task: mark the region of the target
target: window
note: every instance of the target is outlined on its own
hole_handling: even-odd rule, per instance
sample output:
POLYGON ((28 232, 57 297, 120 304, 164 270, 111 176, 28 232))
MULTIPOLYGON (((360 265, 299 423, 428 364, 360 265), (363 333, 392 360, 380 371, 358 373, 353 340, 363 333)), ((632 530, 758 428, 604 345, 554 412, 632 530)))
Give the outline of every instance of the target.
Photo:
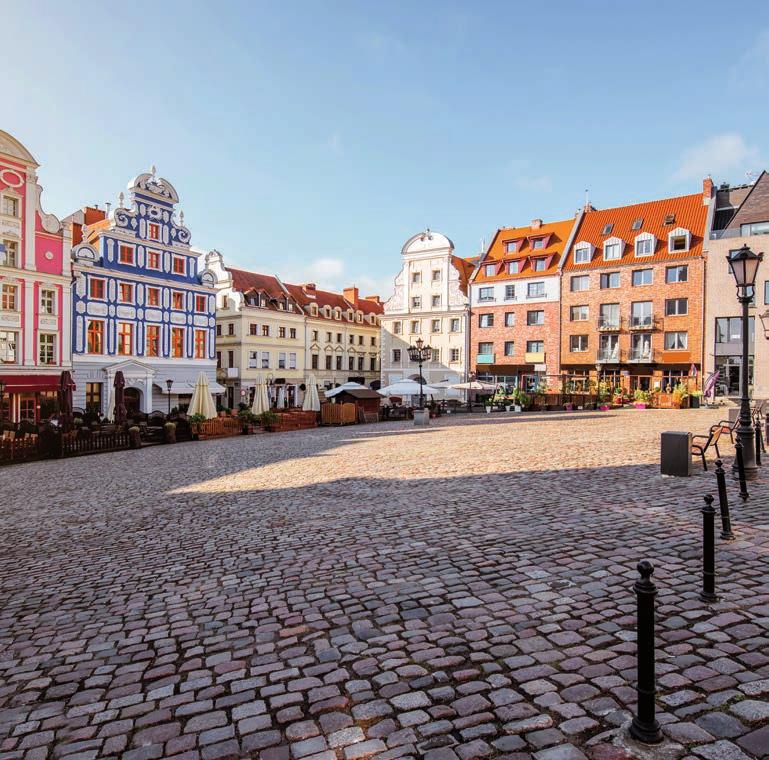
POLYGON ((160 225, 157 223, 148 223, 148 235, 149 239, 154 240, 160 240, 160 225))
POLYGON ((644 301, 642 302, 635 302, 631 304, 631 327, 638 328, 648 328, 652 326, 653 316, 652 318, 653 303, 650 301, 644 301))
POLYGON ((332 365, 333 357, 330 355, 326 355, 325 358, 325 369, 328 370, 332 370, 332 365))
POLYGON ((93 354, 104 354, 104 322, 100 320, 90 320, 87 325, 87 352, 93 354))
POLYGON ((411 281, 413 284, 417 284, 421 283, 422 280, 421 275, 421 271, 413 271, 412 274, 411 281))
MULTIPOLYGON (((358 338, 358 345, 361 346, 364 344, 364 337, 363 335, 359 335, 358 338)), ((437 321, 440 323, 440 320, 437 321)), ((440 330, 440 326, 439 324, 439 328, 440 330)))
POLYGON ((769 221, 765 221, 761 222, 757 222, 741 225, 741 235, 746 236, 762 234, 769 234, 769 221))
POLYGON ((147 305, 150 306, 159 306, 160 302, 160 289, 156 287, 147 287, 146 293, 147 305))
POLYGON ((653 278, 653 270, 649 268, 647 269, 634 270, 632 273, 632 285, 635 286, 651 285, 653 278))
POLYGON ((16 197, 8 195, 2 195, 2 206, 1 210, 2 214, 9 216, 18 217, 19 215, 19 201, 16 197))
POLYGON ((147 250, 147 268, 155 270, 161 270, 161 256, 160 252, 152 250, 147 250))
POLYGON ((527 353, 544 353, 544 341, 538 340, 531 340, 527 342, 527 353))
POLYGON ((222 334, 222 326, 219 322, 217 325, 216 323, 216 336, 220 337, 222 334))
POLYGON ((675 283, 688 281, 688 265, 678 265, 676 266, 670 266, 666 268, 666 284, 675 283))
POLYGON ((204 295, 195 295, 195 311, 203 313, 207 312, 207 297, 204 295))
POLYGON ((636 218, 633 222, 631 226, 631 229, 635 231, 640 229, 643 223, 643 219, 641 218, 636 218))
POLYGON ((570 335, 570 352, 584 352, 588 350, 588 335, 584 334, 570 335))
POLYGON ((216 351, 216 368, 219 369, 222 367, 221 358, 221 351, 216 351))
POLYGON ((227 332, 228 336, 234 336, 235 334, 235 324, 233 323, 228 323, 227 326, 227 332))
MULTIPOLYGON (((742 342, 742 326, 740 317, 716 318, 716 343, 742 342)), ((749 333, 748 340, 749 344, 753 344, 754 340, 754 317, 749 317, 749 333)))
POLYGON ((513 240, 514 241, 505 241, 503 245, 504 245, 504 249, 506 253, 511 253, 516 252, 517 248, 517 241, 513 240))
POLYGON ((479 301, 494 301, 494 291, 493 287, 481 287, 479 290, 479 301))
POLYGON ((588 305, 578 305, 570 307, 570 321, 585 321, 589 319, 589 309, 588 305))
POLYGON ((290 328, 289 331, 289 338, 292 339, 296 339, 297 335, 296 328, 290 328))
POLYGON ((255 350, 248 351, 248 369, 257 369, 259 365, 259 352, 255 350))
POLYGON ((598 358, 602 361, 617 362, 620 356, 619 349, 619 336, 616 334, 604 334, 599 336, 599 345, 598 358))
POLYGON ((132 323, 122 322, 118 322, 117 339, 117 353, 120 355, 131 355, 133 347, 133 336, 134 326, 132 323))
POLYGON ((249 323, 249 335, 252 336, 257 336, 258 334, 258 325, 255 323, 249 323))
POLYGON ((602 231, 603 236, 604 235, 610 235, 613 230, 614 224, 612 223, 606 223, 602 231))
POLYGON ((393 334, 398 335, 402 334, 402 324, 400 321, 396 321, 394 322, 393 323, 393 334))
POLYGON ((0 360, 4 363, 16 363, 17 359, 17 333, 12 331, 0 330, 0 360))
POLYGON ((15 240, 1 240, 0 242, 5 248, 5 252, 0 252, 0 265, 11 267, 17 267, 19 262, 18 255, 18 244, 15 240))
POLYGON ((410 323, 410 330, 411 334, 414 334, 420 332, 420 321, 418 320, 412 320, 410 323))
POLYGON ((669 250, 674 252, 681 251, 687 251, 689 248, 689 235, 684 233, 685 234, 671 234, 669 237, 669 250))
POLYGON ((619 241, 615 241, 605 243, 604 248, 604 260, 616 260, 621 258, 621 246, 619 241))
POLYGON ((86 405, 86 412, 97 413, 101 414, 101 409, 102 383, 94 382, 87 382, 85 387, 86 405))
POLYGON ((603 289, 620 288, 620 272, 612 272, 610 273, 602 273, 600 276, 600 288, 603 289))
POLYGON ((287 366, 286 361, 286 352, 278 352, 278 369, 286 369, 287 366))
POLYGON ((532 282, 527 284, 527 298, 544 297, 545 293, 545 282, 532 282))
POLYGON ((618 330, 620 326, 620 320, 619 303, 612 303, 610 304, 601 304, 599 310, 599 329, 610 330, 618 330))
MULTIPOLYGON (((311 337, 312 341, 318 341, 319 337, 319 333, 318 330, 312 330, 311 333, 311 337)), ((295 338, 295 334, 291 336, 295 338)))
POLYGON ((432 282, 441 282, 442 278, 442 271, 439 269, 434 269, 436 270, 432 270, 432 277, 431 275, 432 282))
POLYGON ((123 303, 133 303, 134 289, 132 284, 126 283, 119 283, 119 301, 123 303))
POLYGON ((421 308, 421 296, 413 296, 411 299, 411 304, 412 308, 421 308))
POLYGON ((89 278, 89 298, 103 300, 105 299, 105 279, 89 278))
POLYGON ((234 364, 234 351, 230 350, 226 353, 228 353, 228 367, 232 369, 235 365, 234 364))
POLYGON ((371 336, 370 339, 370 344, 373 348, 374 347, 377 345, 377 340, 375 336, 371 336))
POLYGON ((649 256, 653 254, 653 239, 650 237, 642 238, 638 237, 635 242, 635 255, 638 257, 645 256, 649 256))
POLYGON ((286 328, 283 326, 279 326, 278 329, 278 338, 285 339, 286 337, 286 328))
POLYGON ((401 359, 401 349, 393 349, 392 352, 392 359, 393 363, 400 363, 401 359))
POLYGON ((520 261, 512 261, 507 263, 507 270, 508 274, 516 274, 520 272, 520 261))
POLYGON ((544 248, 544 238, 537 238, 532 241, 532 249, 535 250, 540 250, 544 248))
POLYGON ((56 295, 55 290, 44 288, 40 290, 40 310, 41 314, 51 315, 55 314, 55 309, 56 295))
POLYGON ((574 263, 576 264, 589 263, 591 255, 591 250, 589 246, 580 246, 574 249, 574 263))
POLYGON ((439 308, 441 305, 441 296, 439 295, 432 295, 431 300, 431 306, 434 308, 439 308))
POLYGON ((440 333, 441 331, 441 320, 439 319, 433 319, 431 322, 431 332, 434 333, 440 333))
POLYGON ((664 344, 665 350, 686 350, 688 345, 688 333, 683 331, 674 331, 672 332, 666 332, 664 336, 664 344))
POLYGON ((39 360, 39 364, 48 365, 55 363, 55 343, 56 337, 54 334, 46 333, 40 333, 38 338, 39 360))
POLYGON ((134 265, 134 257, 135 251, 133 246, 125 244, 120 244, 119 247, 118 259, 119 263, 127 265, 134 265))
POLYGON ((544 310, 532 310, 527 312, 527 325, 531 326, 536 325, 544 325, 545 318, 545 314, 544 310))
POLYGON ((262 326, 262 336, 265 337, 270 337, 270 326, 266 324, 265 324, 263 325, 262 326))
POLYGON ((335 366, 336 370, 340 371, 343 367, 342 366, 343 357, 341 355, 337 355, 335 358, 335 366))
POLYGON ((184 310, 184 293, 177 291, 172 291, 172 309, 177 310, 184 310))
POLYGON ((354 339, 354 335, 349 335, 349 343, 350 345, 354 345, 355 340, 354 339))
POLYGON ((484 275, 488 277, 493 277, 496 273, 496 264, 486 264, 484 267, 484 275))
POLYGON ((202 359, 206 358, 207 331, 203 329, 196 329, 194 332, 194 357, 197 359, 202 359))
POLYGON ((509 357, 514 355, 515 341, 504 341, 504 355, 509 357))
POLYGON ((515 324, 515 312, 506 312, 504 316, 504 327, 513 327, 515 324))
POLYGON ((570 291, 575 292, 585 291, 589 289, 590 281, 589 275, 582 275, 578 276, 572 276, 570 280, 570 291))
POLYGON ((320 369, 319 368, 319 355, 317 354, 312 354, 311 357, 311 369, 316 370, 320 369))
POLYGON ((271 365, 271 353, 268 351, 261 351, 261 365, 262 369, 269 369, 271 365))
POLYGON ((357 358, 357 367, 358 371, 364 371, 364 365, 365 359, 362 355, 357 358))
POLYGON ((431 357, 430 361, 434 363, 439 363, 440 361, 440 349, 432 349, 431 353, 431 357))
POLYGON ((460 318, 452 318, 450 321, 450 332, 455 333, 460 331, 460 318))
POLYGON ((173 327, 171 328, 172 348, 172 358, 182 358, 184 355, 184 328, 173 327))
POLYGON ((546 268, 546 259, 542 258, 537 258, 532 260, 532 267, 533 271, 544 271, 546 268))
POLYGON ((494 317, 493 313, 485 313, 479 315, 479 327, 484 328, 493 327, 494 323, 494 317))
POLYGON ((478 342, 478 354, 487 355, 493 354, 493 342, 478 342))
POLYGON ((147 325, 146 330, 146 342, 145 355, 151 357, 159 357, 160 335, 160 327, 157 325, 147 325))
POLYGON ((679 316, 688 314, 688 298, 676 298, 674 299, 667 299, 665 303, 665 316, 679 316))
POLYGON ((343 337, 342 333, 337 333, 336 336, 336 342, 341 345, 343 337))
POLYGON ((460 361, 460 349, 456 348, 451 348, 449 351, 449 359, 450 363, 455 363, 460 361))
POLYGON ((4 283, 0 289, 0 309, 7 311, 15 311, 17 308, 17 286, 4 283))
POLYGON ((186 273, 186 258, 179 256, 173 256, 172 270, 174 274, 185 275, 186 273))

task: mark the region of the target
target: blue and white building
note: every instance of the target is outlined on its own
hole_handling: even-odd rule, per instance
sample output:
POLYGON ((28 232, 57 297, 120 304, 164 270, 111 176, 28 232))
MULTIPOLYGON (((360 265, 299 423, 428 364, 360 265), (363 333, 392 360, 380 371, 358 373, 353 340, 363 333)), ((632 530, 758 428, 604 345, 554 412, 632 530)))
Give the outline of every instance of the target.
POLYGON ((128 204, 121 192, 116 209, 85 208, 64 220, 72 225, 73 244, 73 306, 72 335, 75 405, 111 417, 114 374, 120 369, 126 381, 126 405, 130 411, 167 411, 170 381, 171 407, 188 402, 200 371, 205 371, 214 394, 224 391, 216 382, 215 335, 216 294, 214 273, 200 268, 203 252, 190 247, 190 232, 184 225, 183 211, 177 214, 178 194, 169 181, 156 176, 154 166, 150 172, 138 175, 128 186, 128 204))

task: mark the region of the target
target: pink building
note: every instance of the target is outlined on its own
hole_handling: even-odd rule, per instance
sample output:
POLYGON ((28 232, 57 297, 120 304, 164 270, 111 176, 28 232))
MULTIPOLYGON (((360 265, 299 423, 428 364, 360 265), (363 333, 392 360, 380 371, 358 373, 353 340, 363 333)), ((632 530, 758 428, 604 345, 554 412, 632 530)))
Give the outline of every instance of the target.
POLYGON ((16 421, 23 419, 38 420, 51 414, 60 371, 71 368, 71 266, 63 252, 71 248, 58 219, 42 210, 40 199, 42 188, 37 181, 38 164, 28 150, 10 134, 0 130, 0 388, 4 384, 0 419, 16 421))

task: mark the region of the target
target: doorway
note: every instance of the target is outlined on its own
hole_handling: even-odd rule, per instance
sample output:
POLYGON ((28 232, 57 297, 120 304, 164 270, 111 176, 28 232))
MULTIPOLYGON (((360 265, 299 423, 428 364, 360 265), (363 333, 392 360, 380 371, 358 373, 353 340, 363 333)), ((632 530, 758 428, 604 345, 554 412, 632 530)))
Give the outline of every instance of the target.
POLYGON ((124 403, 128 416, 130 417, 141 412, 141 391, 138 389, 129 387, 124 389, 124 403))

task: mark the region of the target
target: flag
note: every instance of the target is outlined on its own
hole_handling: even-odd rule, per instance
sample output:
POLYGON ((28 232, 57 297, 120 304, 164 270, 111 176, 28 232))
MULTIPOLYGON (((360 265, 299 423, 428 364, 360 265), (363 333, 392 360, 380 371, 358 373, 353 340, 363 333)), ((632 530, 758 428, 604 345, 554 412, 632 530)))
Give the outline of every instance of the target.
POLYGON ((693 362, 690 367, 690 369, 689 373, 691 377, 696 378, 698 374, 698 370, 693 362))
POLYGON ((720 376, 720 371, 716 371, 711 373, 705 382, 703 390, 703 394, 705 397, 709 397, 715 386, 720 376))

